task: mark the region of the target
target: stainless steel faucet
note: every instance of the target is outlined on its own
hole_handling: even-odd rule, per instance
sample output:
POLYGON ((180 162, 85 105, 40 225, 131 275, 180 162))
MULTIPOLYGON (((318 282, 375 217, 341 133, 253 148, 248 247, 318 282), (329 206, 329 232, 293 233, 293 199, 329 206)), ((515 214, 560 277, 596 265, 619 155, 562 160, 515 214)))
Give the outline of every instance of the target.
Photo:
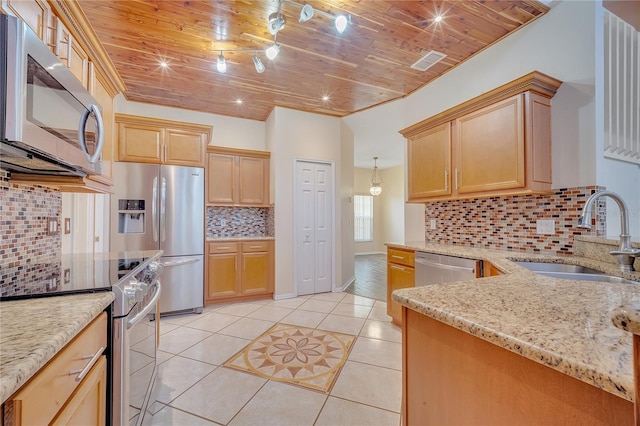
POLYGON ((628 232, 629 226, 628 214, 629 214, 626 204, 618 194, 610 191, 601 191, 593 194, 588 198, 583 207, 582 213, 578 220, 578 227, 587 229, 591 229, 591 212, 593 203, 602 196, 607 196, 614 200, 618 205, 621 213, 621 229, 620 240, 618 249, 610 252, 611 255, 616 256, 619 270, 624 271, 634 271, 634 262, 635 258, 640 256, 640 249, 633 248, 631 244, 631 237, 628 232))

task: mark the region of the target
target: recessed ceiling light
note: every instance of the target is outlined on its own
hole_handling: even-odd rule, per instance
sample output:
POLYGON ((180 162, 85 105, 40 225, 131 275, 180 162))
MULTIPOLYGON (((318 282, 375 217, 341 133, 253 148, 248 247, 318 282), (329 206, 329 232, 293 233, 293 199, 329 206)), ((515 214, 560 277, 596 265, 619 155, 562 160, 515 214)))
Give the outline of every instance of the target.
POLYGON ((442 21, 443 19, 444 18, 440 15, 436 15, 434 19, 435 22, 438 23, 442 21))
POLYGON ((323 97, 322 95, 322 99, 325 103, 326 102, 329 100, 329 96, 328 95, 324 95, 323 97))
POLYGON ((242 105, 243 104, 243 100, 242 99, 238 99, 234 102, 238 105, 242 105))
POLYGON ((160 65, 162 68, 166 68, 168 67, 168 63, 166 61, 162 61, 161 60, 160 65))

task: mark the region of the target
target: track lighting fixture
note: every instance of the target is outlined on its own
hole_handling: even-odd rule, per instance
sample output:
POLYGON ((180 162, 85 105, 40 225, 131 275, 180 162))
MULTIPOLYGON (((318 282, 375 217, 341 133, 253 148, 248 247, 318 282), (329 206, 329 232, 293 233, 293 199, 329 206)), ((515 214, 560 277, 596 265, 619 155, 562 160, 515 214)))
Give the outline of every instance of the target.
POLYGON ((299 17, 299 23, 303 23, 311 19, 314 15, 314 9, 311 5, 307 4, 303 6, 302 5, 301 11, 299 17))
POLYGON ((265 66, 257 55, 256 53, 253 58, 253 62, 257 73, 263 73, 265 70, 265 66))
POLYGON ((341 34, 344 32, 349 22, 347 16, 343 15, 338 15, 335 19, 334 23, 335 25, 336 30, 341 34))
POLYGON ((267 28, 270 34, 275 35, 284 28, 286 23, 286 19, 282 13, 278 11, 273 13, 269 15, 268 19, 267 28))
POLYGON ((221 73, 225 73, 227 69, 226 61, 222 53, 221 51, 218 57, 217 62, 216 68, 217 66, 217 71, 221 73))
POLYGON ((266 55, 268 59, 273 60, 277 57, 278 53, 279 53, 280 47, 278 44, 275 43, 265 50, 265 55, 266 55))

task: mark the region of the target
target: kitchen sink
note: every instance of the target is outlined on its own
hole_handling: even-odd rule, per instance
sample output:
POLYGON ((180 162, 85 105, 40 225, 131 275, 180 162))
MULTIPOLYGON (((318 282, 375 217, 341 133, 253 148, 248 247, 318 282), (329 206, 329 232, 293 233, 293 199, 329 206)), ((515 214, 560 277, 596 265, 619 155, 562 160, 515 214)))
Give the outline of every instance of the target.
POLYGON ((551 263, 516 261, 515 263, 532 271, 541 275, 562 279, 588 281, 602 281, 618 283, 635 284, 640 284, 639 282, 615 276, 608 275, 600 271, 577 265, 551 263))

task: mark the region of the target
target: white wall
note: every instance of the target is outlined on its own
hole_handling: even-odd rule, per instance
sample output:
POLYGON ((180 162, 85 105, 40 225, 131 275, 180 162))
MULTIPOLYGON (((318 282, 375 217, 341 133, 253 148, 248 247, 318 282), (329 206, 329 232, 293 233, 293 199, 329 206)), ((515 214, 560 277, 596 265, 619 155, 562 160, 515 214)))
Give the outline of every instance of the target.
POLYGON ((115 99, 115 112, 120 113, 201 124, 214 126, 211 144, 212 145, 254 150, 266 150, 265 122, 225 116, 189 110, 129 101, 120 94, 115 99))
MULTIPOLYGON (((354 242, 355 250, 355 254, 385 253, 383 209, 383 197, 386 193, 387 186, 386 177, 383 171, 379 171, 385 183, 382 194, 373 198, 373 241, 365 242, 354 242)), ((354 184, 354 194, 361 195, 370 195, 369 189, 371 182, 372 168, 353 168, 354 184)), ((371 166, 373 166, 373 159, 371 166)))
POLYGON ((387 243, 391 242, 400 243, 404 243, 405 215, 405 210, 404 206, 405 202, 404 184, 405 180, 405 166, 399 166, 397 167, 389 168, 382 171, 384 174, 384 189, 381 195, 382 199, 382 208, 381 217, 383 224, 383 243, 387 243))
POLYGON ((353 215, 353 211, 343 197, 353 191, 353 177, 343 176, 344 172, 352 167, 353 158, 347 154, 348 167, 343 164, 342 153, 353 149, 353 140, 349 130, 343 127, 339 118, 320 115, 276 107, 266 122, 267 148, 271 153, 271 166, 274 189, 272 195, 275 205, 276 281, 275 297, 280 298, 295 295, 294 270, 295 255, 294 250, 293 206, 294 164, 295 159, 333 162, 335 174, 334 205, 335 211, 334 234, 334 289, 342 288, 347 283, 342 281, 345 277, 351 275, 349 271, 343 274, 343 259, 353 259, 353 253, 348 246, 342 246, 344 232, 349 232, 349 221, 353 215), (347 145, 343 148, 343 136, 347 145))
POLYGON ((350 129, 342 122, 340 123, 341 139, 341 181, 338 186, 340 189, 340 204, 342 223, 342 238, 337 255, 338 259, 341 259, 342 276, 338 284, 341 283, 343 288, 350 284, 355 280, 354 245, 353 208, 354 180, 353 170, 354 158, 354 136, 350 129))

